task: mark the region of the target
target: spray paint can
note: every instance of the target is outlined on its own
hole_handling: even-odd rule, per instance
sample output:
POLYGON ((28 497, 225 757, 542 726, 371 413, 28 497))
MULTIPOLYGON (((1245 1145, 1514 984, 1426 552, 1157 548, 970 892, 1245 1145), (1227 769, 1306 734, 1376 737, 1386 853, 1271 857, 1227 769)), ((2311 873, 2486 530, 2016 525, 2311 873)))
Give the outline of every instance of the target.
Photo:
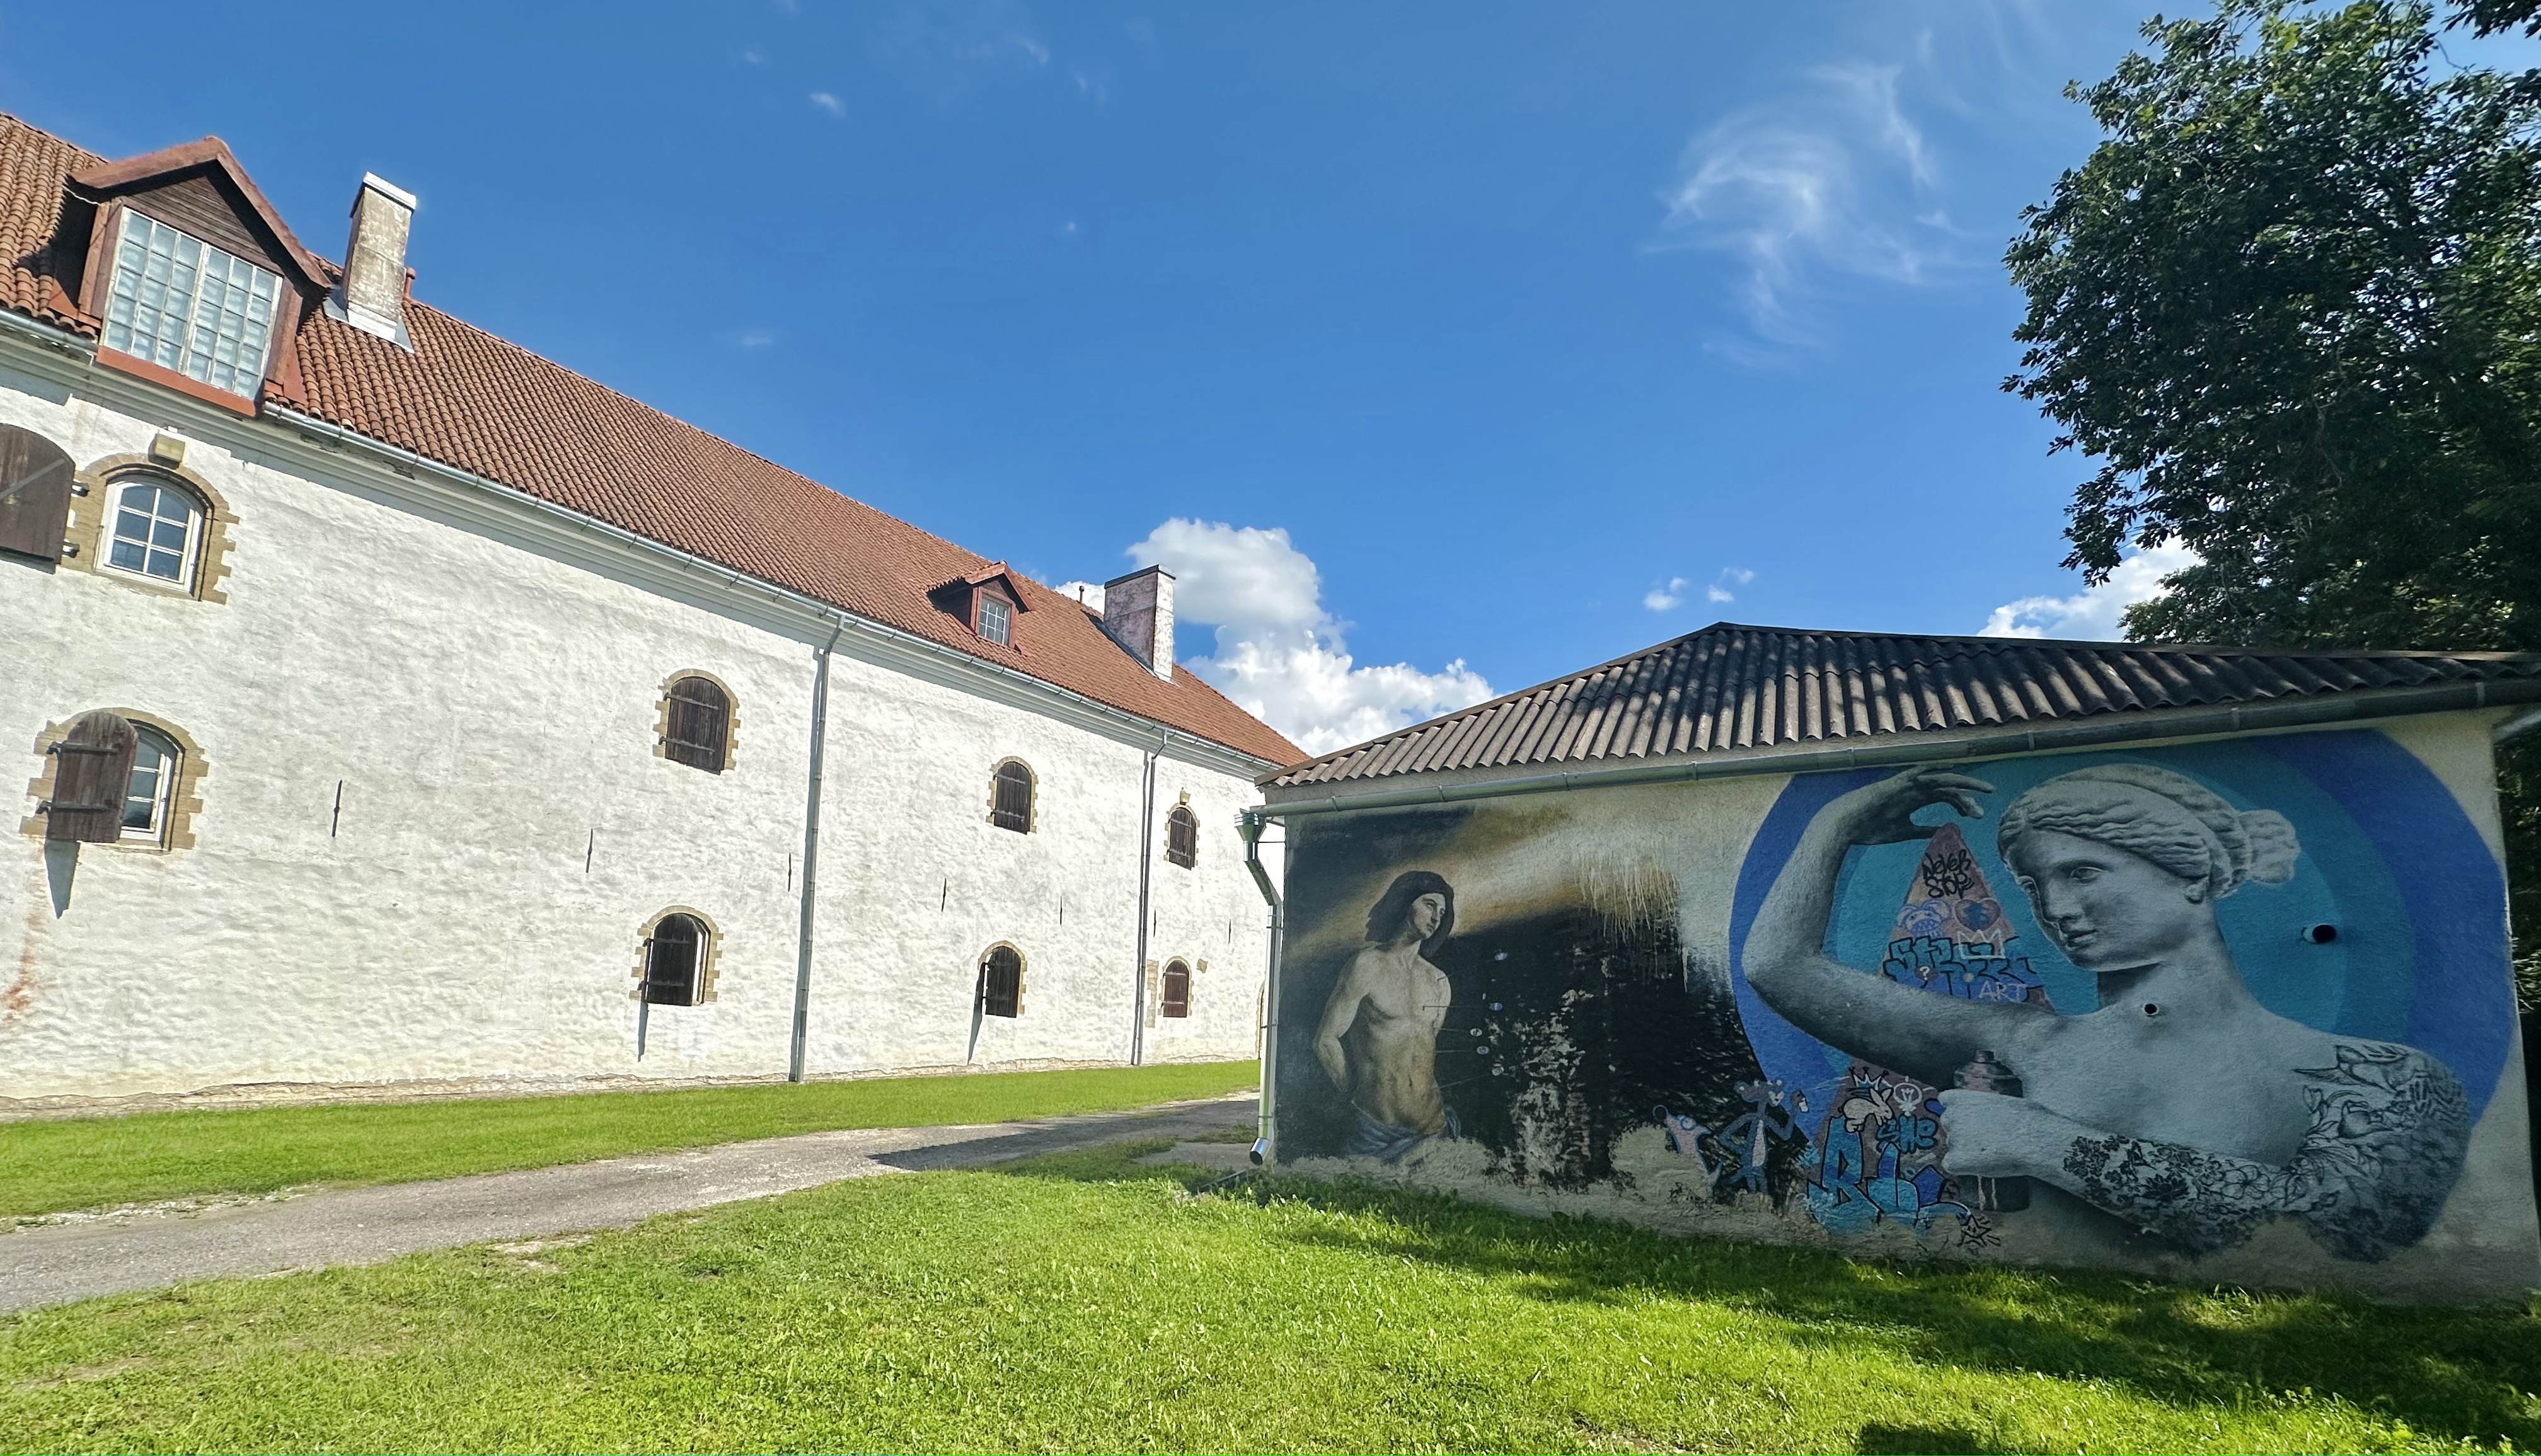
MULTIPOLYGON (((1974 1211, 2010 1212, 2028 1208, 2031 1199, 2030 1179, 2022 1176, 2002 1177, 1961 1177, 1957 1180, 1962 1199, 1974 1211)), ((1956 1071, 1955 1081, 1958 1088, 2013 1097, 2023 1096, 2023 1083, 1992 1051, 1978 1050, 1971 1062, 1956 1071)))

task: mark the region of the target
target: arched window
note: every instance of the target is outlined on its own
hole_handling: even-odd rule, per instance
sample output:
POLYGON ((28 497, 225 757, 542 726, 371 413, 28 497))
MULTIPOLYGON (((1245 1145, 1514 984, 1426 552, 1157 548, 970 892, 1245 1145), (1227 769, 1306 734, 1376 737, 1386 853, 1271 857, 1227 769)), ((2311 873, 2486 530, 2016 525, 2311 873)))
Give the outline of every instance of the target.
POLYGON ((180 731, 132 718, 114 710, 96 709, 74 717, 44 751, 52 761, 41 806, 48 841, 139 843, 171 848, 190 847, 193 841, 187 820, 201 805, 192 795, 204 771, 190 741, 180 731))
POLYGON ((1178 804, 1170 812, 1167 819, 1167 835, 1166 857, 1169 862, 1185 868, 1195 868, 1198 839, 1198 819, 1187 805, 1178 804))
POLYGON ((663 755, 671 761, 718 774, 729 764, 732 699, 719 684, 701 675, 688 674, 674 679, 667 690, 663 726, 663 755))
POLYGON ((164 843, 171 820, 171 802, 182 768, 182 751, 173 739, 148 724, 135 724, 135 753, 122 803, 119 830, 120 839, 164 843))
POLYGON ((645 941, 643 999, 654 1004, 688 1006, 696 1004, 711 942, 711 930, 694 916, 680 911, 663 915, 653 926, 645 941))
POLYGON ((1189 965, 1179 958, 1169 962, 1163 971, 1159 1011, 1164 1017, 1181 1018, 1189 1016, 1192 974, 1189 965))
POLYGON ((1035 776, 1029 766, 1017 760, 1008 760, 997 765, 993 776, 990 822, 1000 828, 1020 833, 1031 833, 1034 827, 1036 788, 1035 776))
POLYGON ((1022 1008, 1024 962, 1020 952, 1010 945, 999 943, 988 950, 981 959, 978 984, 978 997, 980 1009, 985 1015, 1011 1018, 1019 1016, 1022 1008))
POLYGON ((108 514, 107 567, 191 589, 203 534, 204 509, 192 493, 159 475, 139 474, 115 480, 108 514))

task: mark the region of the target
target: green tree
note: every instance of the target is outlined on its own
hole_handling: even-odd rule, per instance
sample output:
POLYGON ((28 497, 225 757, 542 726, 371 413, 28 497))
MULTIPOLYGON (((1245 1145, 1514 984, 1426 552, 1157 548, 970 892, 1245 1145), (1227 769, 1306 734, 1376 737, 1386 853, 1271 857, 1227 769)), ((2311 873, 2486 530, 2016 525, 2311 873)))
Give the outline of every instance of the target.
MULTIPOLYGON (((2298 10, 2279 0, 2223 0, 2214 19, 2146 23, 2147 45, 2099 84, 2069 89, 2102 127, 2105 139, 2025 217, 2006 263, 2028 299, 2019 370, 2005 383, 2063 426, 2055 447, 2093 458, 2069 512, 2069 564, 2103 580, 2129 545, 2185 544, 2201 558, 2126 619, 2130 636, 2254 644, 2541 650, 2541 99, 2523 77, 2438 65, 2432 8, 2383 0, 2298 10)), ((2541 748, 2527 738, 2503 764, 2527 991, 2541 987, 2541 748)), ((2481 12, 2464 17, 2477 27, 2511 24, 2481 12)))

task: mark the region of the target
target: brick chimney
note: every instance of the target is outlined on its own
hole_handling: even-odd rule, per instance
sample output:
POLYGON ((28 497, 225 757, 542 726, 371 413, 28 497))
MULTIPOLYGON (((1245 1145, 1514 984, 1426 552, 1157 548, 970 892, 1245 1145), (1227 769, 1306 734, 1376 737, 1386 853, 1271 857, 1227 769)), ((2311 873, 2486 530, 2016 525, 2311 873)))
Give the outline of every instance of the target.
POLYGON ((414 195, 374 175, 365 174, 353 209, 343 277, 331 301, 342 320, 357 328, 409 347, 401 309, 409 287, 405 256, 411 216, 418 202, 414 195))
POLYGON ((1105 631, 1159 678, 1171 682, 1174 669, 1174 578, 1160 566, 1149 566, 1104 583, 1102 625, 1105 631))

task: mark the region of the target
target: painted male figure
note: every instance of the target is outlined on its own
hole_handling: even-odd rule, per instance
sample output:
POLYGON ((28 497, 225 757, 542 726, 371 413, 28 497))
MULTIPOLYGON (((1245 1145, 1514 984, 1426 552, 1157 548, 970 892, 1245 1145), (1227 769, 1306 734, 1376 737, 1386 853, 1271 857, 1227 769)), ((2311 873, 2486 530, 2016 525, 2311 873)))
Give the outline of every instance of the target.
POLYGON ((1428 957, 1445 944, 1454 924, 1453 890, 1441 876, 1427 871, 1410 871, 1398 876, 1368 913, 1365 948, 1357 953, 1329 999, 1316 1033, 1315 1052, 1326 1072, 1351 1100, 1357 1122, 1348 1151, 1393 1162, 1427 1138, 1459 1131, 1436 1078, 1437 1038, 1451 999, 1449 979, 1428 957), (1354 1026, 1359 1029, 1355 1052, 1344 1041, 1354 1026))

